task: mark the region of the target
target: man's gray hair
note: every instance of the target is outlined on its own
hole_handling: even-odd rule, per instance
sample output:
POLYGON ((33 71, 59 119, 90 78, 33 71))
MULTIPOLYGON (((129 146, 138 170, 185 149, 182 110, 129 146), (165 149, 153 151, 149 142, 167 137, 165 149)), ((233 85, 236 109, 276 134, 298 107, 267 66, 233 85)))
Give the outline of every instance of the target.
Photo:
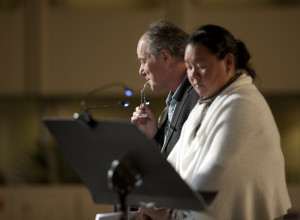
POLYGON ((162 49, 166 49, 166 50, 170 51, 171 55, 176 57, 181 60, 184 60, 184 54, 186 42, 188 38, 188 34, 173 24, 169 22, 160 20, 160 21, 155 22, 150 24, 150 25, 146 33, 145 41, 148 45, 147 52, 151 54, 152 56, 156 58, 158 56, 162 49))

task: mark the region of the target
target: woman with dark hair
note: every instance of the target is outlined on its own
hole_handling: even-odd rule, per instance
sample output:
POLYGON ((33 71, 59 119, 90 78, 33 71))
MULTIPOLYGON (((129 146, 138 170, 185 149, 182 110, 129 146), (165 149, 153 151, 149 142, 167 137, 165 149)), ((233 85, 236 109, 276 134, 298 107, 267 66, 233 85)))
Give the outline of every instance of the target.
POLYGON ((280 143, 280 136, 272 114, 266 101, 253 83, 256 74, 249 64, 250 55, 244 43, 234 38, 230 32, 223 28, 215 25, 205 25, 190 36, 185 51, 185 60, 189 80, 200 97, 199 101, 191 112, 183 127, 180 138, 167 159, 194 191, 218 191, 217 196, 207 210, 201 213, 187 210, 166 210, 142 209, 138 211, 137 217, 144 215, 149 216, 153 219, 177 219, 258 220, 267 220, 282 219, 291 205, 286 185, 284 161, 280 143))
POLYGON ((189 80, 201 98, 190 114, 183 128, 181 136, 168 159, 186 182, 196 191, 211 190, 217 190, 218 194, 215 200, 204 215, 210 216, 214 219, 273 220, 284 216, 291 205, 286 186, 284 160, 281 148, 279 133, 272 114, 266 101, 253 83, 256 74, 249 64, 250 55, 244 43, 234 38, 230 32, 223 28, 215 25, 205 25, 192 34, 188 40, 185 52, 185 60, 189 80))

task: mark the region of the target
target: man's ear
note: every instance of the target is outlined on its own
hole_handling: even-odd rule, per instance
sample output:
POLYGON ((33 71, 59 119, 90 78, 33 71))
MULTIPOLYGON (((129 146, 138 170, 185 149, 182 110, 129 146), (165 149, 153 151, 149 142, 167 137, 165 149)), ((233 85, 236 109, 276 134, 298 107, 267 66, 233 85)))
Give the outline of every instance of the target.
POLYGON ((162 49, 161 51, 161 55, 163 60, 165 63, 170 62, 171 55, 170 51, 166 49, 162 49))

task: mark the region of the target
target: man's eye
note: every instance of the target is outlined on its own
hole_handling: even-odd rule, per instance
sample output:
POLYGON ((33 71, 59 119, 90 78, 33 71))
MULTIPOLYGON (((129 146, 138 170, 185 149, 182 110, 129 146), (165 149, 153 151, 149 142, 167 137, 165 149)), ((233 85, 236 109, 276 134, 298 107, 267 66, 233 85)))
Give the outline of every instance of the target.
POLYGON ((146 64, 148 60, 149 59, 142 59, 142 64, 146 64))
POLYGON ((192 70, 192 66, 186 65, 187 70, 192 70))

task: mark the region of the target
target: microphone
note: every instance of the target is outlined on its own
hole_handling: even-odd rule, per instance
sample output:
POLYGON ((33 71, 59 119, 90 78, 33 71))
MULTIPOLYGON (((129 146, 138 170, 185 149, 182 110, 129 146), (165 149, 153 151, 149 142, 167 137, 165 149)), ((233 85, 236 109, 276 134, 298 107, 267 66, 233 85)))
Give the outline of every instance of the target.
POLYGON ((99 109, 108 108, 120 105, 124 107, 127 107, 131 104, 129 102, 119 101, 118 102, 108 105, 95 106, 91 106, 87 108, 86 106, 84 109, 85 111, 89 111, 93 109, 99 109))
POLYGON ((112 83, 105 85, 95 89, 90 92, 86 95, 84 97, 80 102, 81 110, 81 114, 75 113, 74 113, 73 117, 74 119, 84 123, 86 126, 86 124, 93 128, 94 127, 96 126, 96 122, 92 117, 90 113, 91 110, 96 109, 101 109, 108 108, 120 105, 124 107, 128 107, 130 105, 129 102, 119 101, 115 103, 108 105, 92 106, 88 107, 87 105, 87 101, 89 97, 95 93, 109 88, 116 87, 120 87, 124 90, 124 94, 128 97, 132 96, 133 94, 133 90, 129 89, 128 87, 121 83, 112 83))
POLYGON ((105 85, 95 89, 90 92, 81 100, 80 104, 82 109, 86 109, 87 107, 87 99, 92 95, 97 92, 110 88, 115 87, 120 87, 124 90, 124 94, 128 97, 131 97, 133 94, 133 90, 129 89, 128 87, 121 83, 112 83, 105 85))

